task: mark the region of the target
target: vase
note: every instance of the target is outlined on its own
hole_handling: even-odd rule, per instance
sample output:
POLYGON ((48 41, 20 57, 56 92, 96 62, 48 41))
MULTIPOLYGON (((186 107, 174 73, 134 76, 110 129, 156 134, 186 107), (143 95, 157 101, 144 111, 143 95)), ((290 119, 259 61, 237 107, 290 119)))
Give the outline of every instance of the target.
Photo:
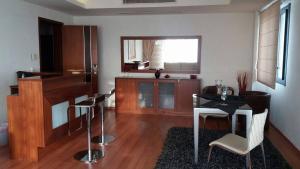
POLYGON ((157 71, 156 69, 155 75, 156 79, 159 79, 161 73, 159 69, 157 71))

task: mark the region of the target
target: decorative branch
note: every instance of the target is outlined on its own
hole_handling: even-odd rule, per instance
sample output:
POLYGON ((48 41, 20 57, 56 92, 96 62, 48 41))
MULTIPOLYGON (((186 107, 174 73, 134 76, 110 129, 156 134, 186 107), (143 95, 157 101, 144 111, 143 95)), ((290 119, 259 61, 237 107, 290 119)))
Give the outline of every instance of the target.
POLYGON ((240 94, 245 92, 247 90, 248 82, 248 77, 247 72, 242 72, 244 73, 238 73, 237 78, 237 80, 239 88, 239 92, 240 94))

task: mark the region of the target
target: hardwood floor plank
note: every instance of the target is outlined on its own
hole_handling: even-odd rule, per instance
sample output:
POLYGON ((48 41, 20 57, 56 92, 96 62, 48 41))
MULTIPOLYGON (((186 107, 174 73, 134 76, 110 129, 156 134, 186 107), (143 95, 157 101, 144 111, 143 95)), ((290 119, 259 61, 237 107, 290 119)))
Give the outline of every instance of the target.
MULTIPOLYGON (((18 161, 9 159, 8 147, 0 147, 0 168, 3 169, 73 169, 144 169, 153 169, 160 154, 169 129, 173 127, 193 127, 193 119, 189 117, 158 116, 154 115, 133 115, 121 114, 116 116, 113 111, 106 115, 105 127, 106 125, 105 134, 111 134, 116 136, 116 140, 105 147, 105 157, 96 163, 88 165, 77 161, 73 159, 73 155, 78 152, 87 148, 87 132, 81 132, 75 133, 71 136, 65 138, 49 146, 47 149, 43 150, 43 158, 38 162, 32 162, 18 161)), ((269 131, 265 134, 279 150, 290 164, 294 168, 300 167, 300 155, 274 127, 271 127, 269 131)), ((229 125, 228 124, 227 119, 208 119, 207 122, 206 128, 211 129, 228 129, 229 125)), ((93 136, 100 133, 99 121, 96 118, 93 122, 93 136)), ((100 148, 99 144, 93 144, 93 148, 100 148)), ((203 119, 199 120, 203 125, 203 119)))

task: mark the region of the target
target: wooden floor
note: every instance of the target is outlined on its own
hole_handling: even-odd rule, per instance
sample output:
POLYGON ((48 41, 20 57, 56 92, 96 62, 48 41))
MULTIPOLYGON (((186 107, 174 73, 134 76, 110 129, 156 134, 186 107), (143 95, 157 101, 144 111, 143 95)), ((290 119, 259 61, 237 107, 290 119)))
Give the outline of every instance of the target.
MULTIPOLYGON (((73 155, 78 151, 86 149, 86 132, 76 134, 70 137, 67 137, 56 143, 50 146, 47 150, 43 152, 43 158, 38 162, 28 162, 13 160, 9 159, 8 147, 0 147, 0 169, 56 169, 96 169, 153 169, 160 154, 168 129, 172 127, 192 127, 192 118, 184 117, 156 116, 119 115, 115 118, 115 113, 109 112, 105 124, 107 126, 106 131, 116 136, 116 140, 105 148, 105 157, 96 163, 89 165, 74 160, 73 155)), ((294 169, 299 168, 300 164, 300 156, 298 151, 292 148, 292 146, 279 134, 277 130, 272 127, 266 135, 282 153, 294 169)), ((212 119, 208 119, 207 128, 218 129, 223 129, 228 127, 227 120, 223 121, 212 119)), ((93 129, 94 134, 99 134, 99 127, 96 120, 93 129)), ((93 146, 97 148, 98 144, 93 146)))

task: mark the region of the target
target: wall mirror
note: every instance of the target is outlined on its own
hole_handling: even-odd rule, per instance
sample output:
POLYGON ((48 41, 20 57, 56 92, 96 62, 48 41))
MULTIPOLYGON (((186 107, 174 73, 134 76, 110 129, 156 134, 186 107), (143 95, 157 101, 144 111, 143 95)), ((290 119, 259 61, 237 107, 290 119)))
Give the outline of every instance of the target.
POLYGON ((200 66, 201 44, 201 36, 147 36, 141 37, 129 36, 121 37, 121 60, 122 72, 133 72, 150 73, 154 72, 159 68, 161 72, 170 73, 177 73, 196 74, 200 74, 200 66))

